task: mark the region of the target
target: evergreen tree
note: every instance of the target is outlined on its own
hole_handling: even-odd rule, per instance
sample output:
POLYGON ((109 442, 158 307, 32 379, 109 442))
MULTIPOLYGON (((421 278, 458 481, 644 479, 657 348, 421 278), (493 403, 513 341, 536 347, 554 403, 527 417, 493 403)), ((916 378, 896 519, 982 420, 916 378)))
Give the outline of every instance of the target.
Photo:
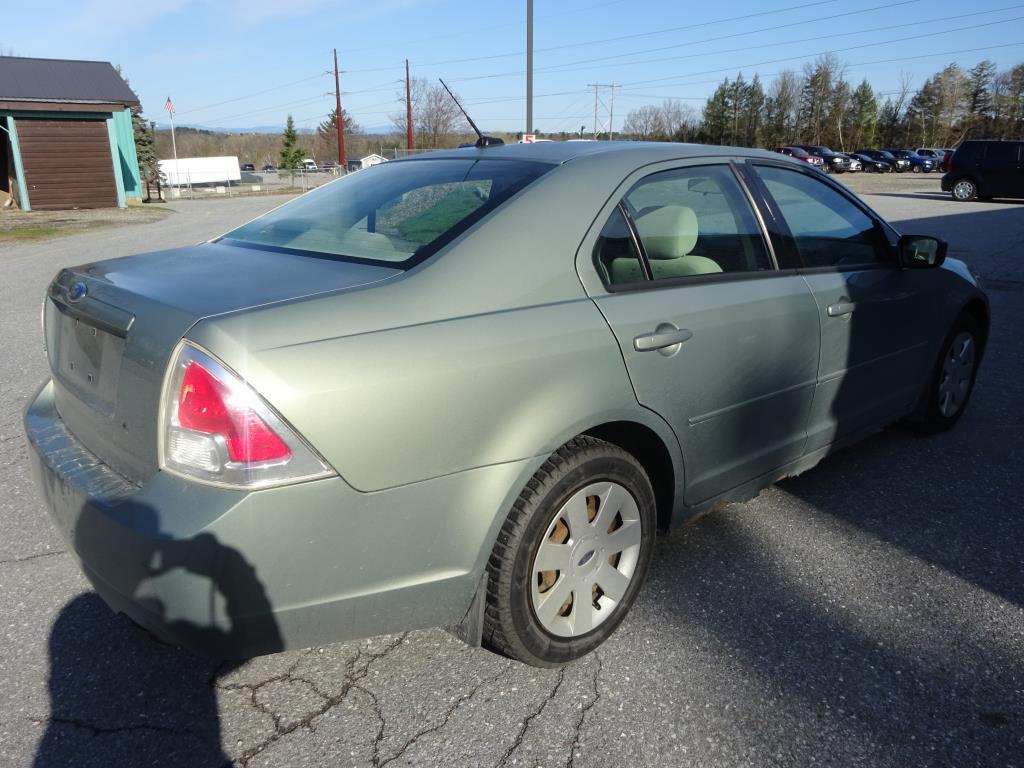
POLYGON ((851 115, 849 135, 849 139, 852 149, 874 146, 879 110, 877 99, 869 83, 865 78, 852 94, 851 115))
POLYGON ((279 165, 279 169, 289 170, 301 168, 303 157, 303 152, 302 148, 298 146, 298 135, 294 125, 293 117, 290 113, 287 117, 286 126, 283 132, 282 139, 282 146, 280 154, 279 165))
MULTIPOLYGON (((331 158, 336 157, 338 148, 337 143, 337 109, 333 109, 326 120, 320 123, 317 129, 315 148, 319 153, 317 157, 331 158)), ((359 131, 359 127, 343 107, 342 112, 342 123, 344 134, 350 135, 359 131)))
POLYGON ((703 124, 700 139, 706 143, 717 144, 723 144, 728 133, 732 112, 730 99, 731 89, 730 81, 727 77, 718 87, 706 103, 703 110, 703 124))
POLYGON ((131 113, 133 128, 134 138, 141 180, 148 184, 155 183, 159 174, 158 160, 155 145, 154 133, 143 116, 141 106, 131 107, 131 113))
POLYGON ((969 71, 968 78, 967 114, 968 129, 971 133, 978 136, 982 135, 991 124, 993 119, 993 103, 992 88, 996 73, 996 66, 992 61, 984 60, 969 71))

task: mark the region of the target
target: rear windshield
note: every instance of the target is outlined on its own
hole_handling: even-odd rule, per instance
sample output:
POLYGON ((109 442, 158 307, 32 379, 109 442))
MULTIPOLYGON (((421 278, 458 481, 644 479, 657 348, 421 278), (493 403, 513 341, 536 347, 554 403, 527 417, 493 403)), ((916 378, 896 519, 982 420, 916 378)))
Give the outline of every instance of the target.
POLYGON ((223 236, 225 243, 406 267, 428 257, 554 166, 538 162, 450 158, 384 163, 358 172, 313 191, 223 236))

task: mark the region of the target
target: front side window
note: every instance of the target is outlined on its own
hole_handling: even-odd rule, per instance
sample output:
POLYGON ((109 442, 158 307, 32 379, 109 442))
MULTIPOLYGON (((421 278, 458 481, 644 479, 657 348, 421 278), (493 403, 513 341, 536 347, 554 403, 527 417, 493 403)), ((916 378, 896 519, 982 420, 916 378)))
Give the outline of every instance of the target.
MULTIPOLYGON (((631 217, 653 280, 737 272, 753 272, 772 269, 772 262, 759 226, 748 201, 730 167, 726 165, 709 165, 659 172, 639 181, 627 194, 621 203, 631 217)), ((611 262, 604 271, 610 282, 617 283, 619 273, 634 275, 638 273, 630 243, 620 235, 625 229, 617 223, 621 213, 616 212, 602 233, 602 241, 609 242, 613 233, 618 232, 624 255, 611 262)))
POLYGON ((433 159, 380 164, 315 190, 225 235, 224 240, 235 245, 280 248, 293 252, 402 266, 414 263, 430 255, 554 166, 542 163, 504 160, 433 159))
POLYGON ((888 247, 873 219, 847 198, 824 182, 801 172, 773 166, 757 166, 757 171, 775 202, 791 232, 804 267, 857 267, 892 262, 888 247))

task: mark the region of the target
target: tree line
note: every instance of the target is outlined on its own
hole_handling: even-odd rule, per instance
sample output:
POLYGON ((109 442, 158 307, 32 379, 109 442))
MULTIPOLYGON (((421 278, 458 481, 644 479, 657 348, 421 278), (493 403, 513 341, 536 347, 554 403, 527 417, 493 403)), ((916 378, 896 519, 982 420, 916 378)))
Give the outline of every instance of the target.
POLYGON ((846 79, 844 63, 830 53, 804 65, 802 71, 787 70, 780 72, 766 89, 757 73, 748 81, 742 73, 722 81, 705 104, 699 118, 696 111, 671 100, 630 111, 623 126, 623 137, 647 140, 693 141, 704 143, 756 147, 772 147, 788 144, 821 144, 846 151, 865 146, 954 146, 968 137, 1018 138, 1024 135, 1024 63, 1000 72, 992 61, 985 60, 966 71, 954 62, 927 79, 918 90, 913 92, 905 75, 894 92, 877 93, 866 79, 854 86, 846 79))

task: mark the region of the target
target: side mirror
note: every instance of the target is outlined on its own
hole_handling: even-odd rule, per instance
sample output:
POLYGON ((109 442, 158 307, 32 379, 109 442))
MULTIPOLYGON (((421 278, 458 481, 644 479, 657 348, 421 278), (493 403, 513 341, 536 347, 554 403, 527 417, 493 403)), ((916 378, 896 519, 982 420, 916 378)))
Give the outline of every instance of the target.
POLYGON ((940 266, 944 261, 948 246, 946 242, 935 237, 920 235, 902 235, 897 244, 900 266, 904 268, 934 268, 940 266))

